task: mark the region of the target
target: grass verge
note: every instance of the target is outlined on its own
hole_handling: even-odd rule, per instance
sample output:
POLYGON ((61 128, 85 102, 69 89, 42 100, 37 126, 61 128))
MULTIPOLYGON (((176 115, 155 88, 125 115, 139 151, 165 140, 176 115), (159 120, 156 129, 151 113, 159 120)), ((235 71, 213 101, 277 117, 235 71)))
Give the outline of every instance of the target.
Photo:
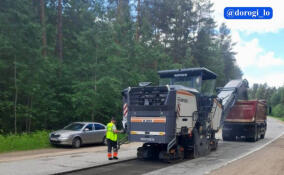
POLYGON ((118 141, 119 141, 123 140, 126 136, 126 134, 124 133, 118 133, 118 141))
MULTIPOLYGON (((52 147, 49 142, 49 131, 37 131, 29 134, 25 133, 21 134, 16 134, 0 135, 0 153, 16 151, 31 150, 37 149, 48 148, 52 147)), ((118 139, 119 141, 125 137, 126 135, 127 134, 119 133, 118 135, 118 139)))
POLYGON ((4 135, 0 135, 0 153, 7 152, 15 151, 30 150, 36 149, 47 148, 51 147, 48 137, 49 132, 47 131, 38 131, 29 134, 25 133, 21 134, 11 134, 3 136, 4 135))
POLYGON ((284 117, 280 117, 272 116, 268 116, 274 118, 275 118, 284 122, 284 117))

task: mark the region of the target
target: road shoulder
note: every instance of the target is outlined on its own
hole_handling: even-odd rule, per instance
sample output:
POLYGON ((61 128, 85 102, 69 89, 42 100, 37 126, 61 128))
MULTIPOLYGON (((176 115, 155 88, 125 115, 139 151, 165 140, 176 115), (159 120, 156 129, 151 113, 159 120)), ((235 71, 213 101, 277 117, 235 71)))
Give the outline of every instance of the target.
POLYGON ((284 136, 281 136, 281 137, 274 141, 270 144, 263 148, 243 158, 235 161, 231 163, 226 166, 222 167, 211 172, 210 175, 228 175, 226 174, 235 175, 240 175, 238 174, 247 175, 257 174, 260 175, 282 175, 284 171, 284 136))

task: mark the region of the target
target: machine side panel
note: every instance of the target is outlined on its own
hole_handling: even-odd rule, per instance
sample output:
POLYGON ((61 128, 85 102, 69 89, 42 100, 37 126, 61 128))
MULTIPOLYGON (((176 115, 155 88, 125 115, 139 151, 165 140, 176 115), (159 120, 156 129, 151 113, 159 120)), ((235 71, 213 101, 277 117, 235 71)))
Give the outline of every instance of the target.
POLYGON ((214 101, 211 113, 211 118, 212 116, 211 121, 212 129, 216 131, 218 131, 220 128, 220 123, 222 115, 222 106, 215 98, 214 101))
POLYGON ((177 115, 176 120, 176 133, 180 133, 181 132, 181 128, 184 127, 188 128, 188 131, 191 132, 195 124, 195 122, 193 119, 193 113, 197 111, 197 105, 196 96, 193 94, 189 92, 182 90, 180 90, 176 92, 176 111, 177 115))

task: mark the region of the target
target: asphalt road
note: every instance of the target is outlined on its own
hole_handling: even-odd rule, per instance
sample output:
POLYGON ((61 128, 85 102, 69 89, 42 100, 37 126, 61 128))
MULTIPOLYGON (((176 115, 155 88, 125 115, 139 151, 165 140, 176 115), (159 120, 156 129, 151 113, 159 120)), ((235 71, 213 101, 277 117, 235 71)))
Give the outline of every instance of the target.
POLYGON ((196 159, 188 160, 173 164, 166 164, 161 162, 153 161, 144 161, 134 160, 122 163, 96 168, 92 168, 85 170, 81 171, 77 171, 69 174, 76 175, 85 175, 102 174, 106 175, 111 174, 122 174, 126 175, 139 174, 151 174, 149 175, 172 174, 174 175, 179 174, 192 174, 196 175, 201 174, 207 174, 213 170, 219 168, 228 164, 234 161, 242 158, 258 150, 259 150, 278 138, 284 133, 284 124, 276 120, 268 117, 268 127, 265 139, 259 141, 254 143, 242 141, 234 142, 226 142, 220 141, 217 151, 212 152, 207 156, 196 159))

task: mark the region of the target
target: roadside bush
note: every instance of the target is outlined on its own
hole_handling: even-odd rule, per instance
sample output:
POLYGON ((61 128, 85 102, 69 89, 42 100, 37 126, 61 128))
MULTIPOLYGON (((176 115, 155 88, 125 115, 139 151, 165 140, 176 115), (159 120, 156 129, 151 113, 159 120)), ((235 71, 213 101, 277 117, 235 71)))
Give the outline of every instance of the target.
POLYGON ((5 152, 13 151, 28 150, 44 148, 46 148, 50 147, 48 136, 49 132, 47 131, 37 131, 29 134, 25 133, 21 134, 16 134, 18 135, 12 134, 4 135, 0 135, 0 153, 5 152))
POLYGON ((279 104, 275 106, 272 110, 273 117, 274 116, 284 118, 284 104, 279 104))

